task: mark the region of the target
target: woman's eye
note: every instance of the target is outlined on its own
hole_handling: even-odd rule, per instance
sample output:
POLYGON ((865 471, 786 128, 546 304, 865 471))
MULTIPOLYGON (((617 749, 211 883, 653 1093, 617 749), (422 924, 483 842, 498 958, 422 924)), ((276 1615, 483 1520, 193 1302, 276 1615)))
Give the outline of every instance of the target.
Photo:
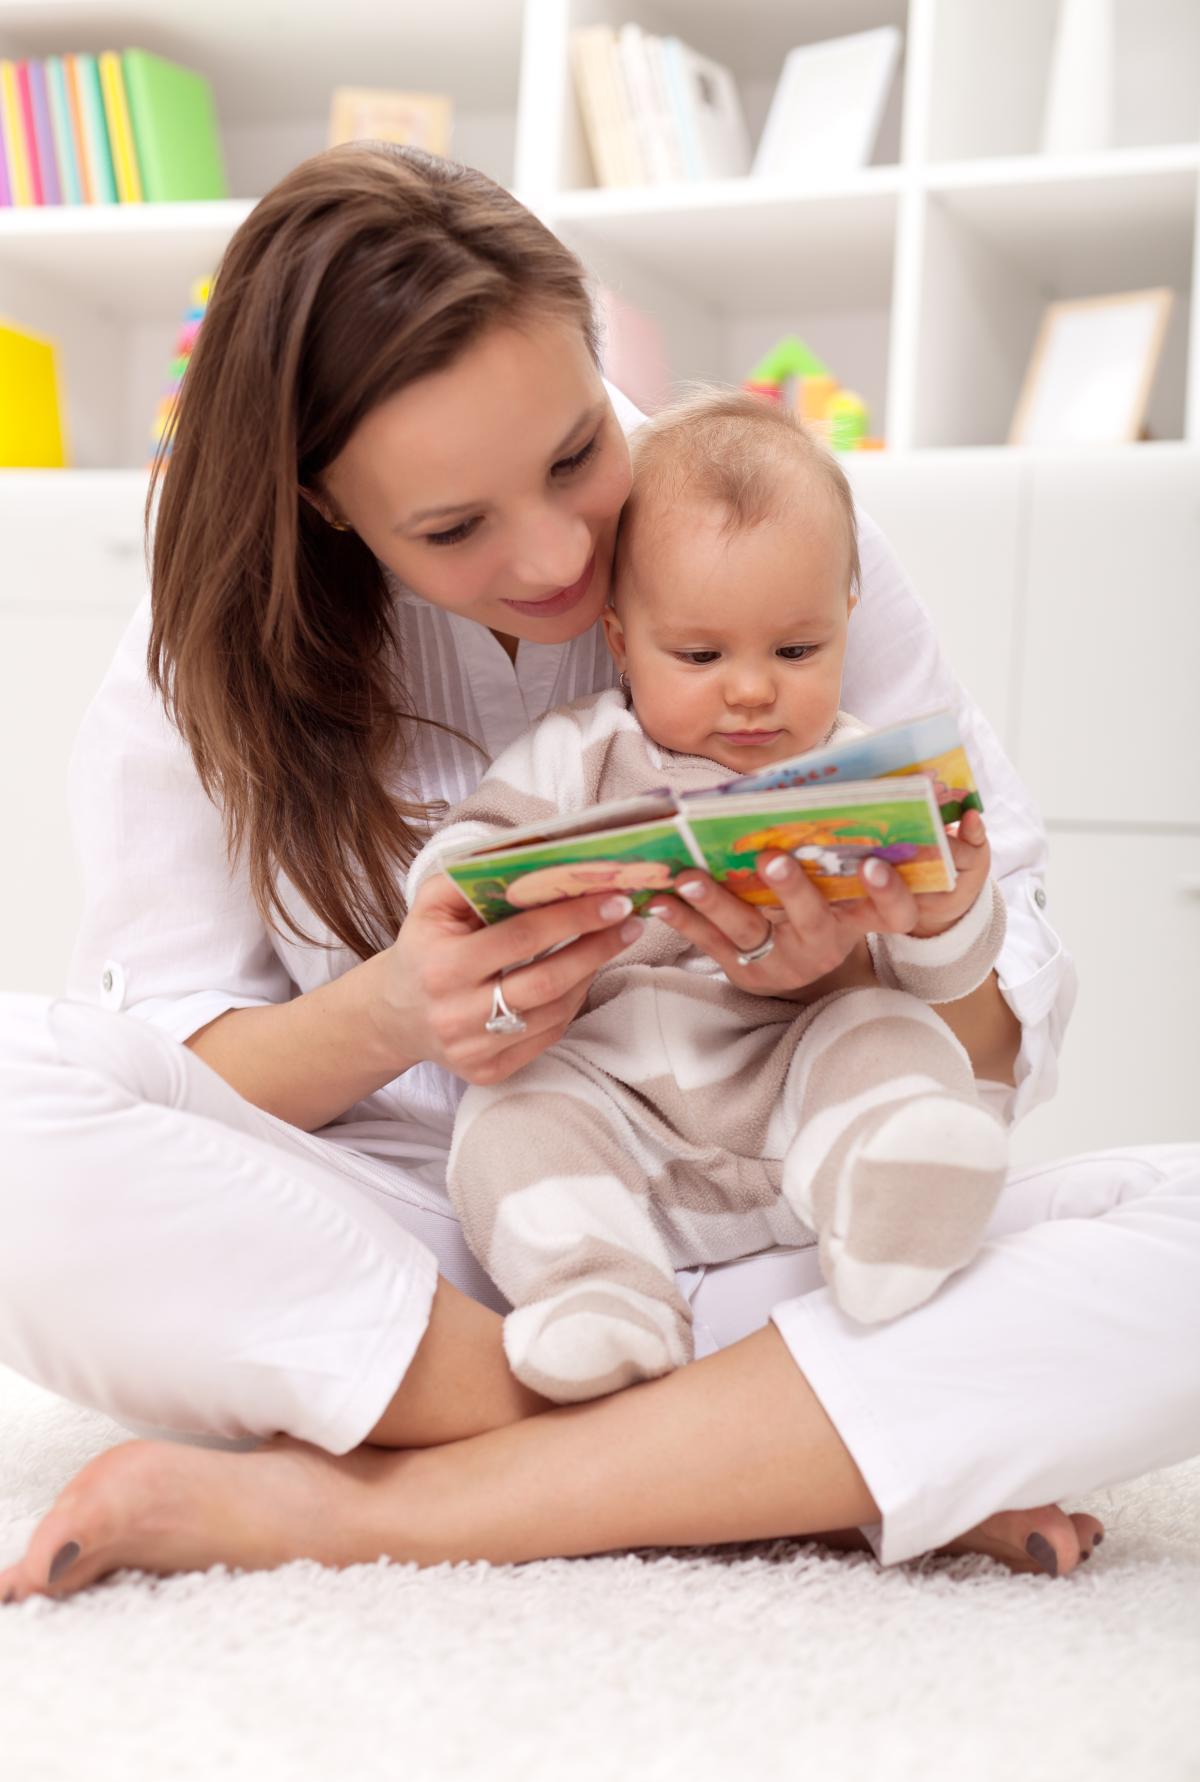
MULTIPOLYGON (((578 453, 556 463, 552 468, 552 474, 557 477, 568 477, 578 471, 592 458, 598 447, 599 435, 595 435, 578 453)), ((425 542, 435 546, 450 546, 462 542, 473 533, 479 523, 476 518, 461 523, 445 531, 425 535, 425 542)))
POLYGON ((464 541, 475 529, 477 521, 469 520, 460 523, 447 531, 425 535, 426 542, 436 546, 451 545, 464 541))
POLYGON ((696 651, 685 651, 675 652, 678 659, 693 665, 703 666, 711 663, 719 658, 719 652, 711 650, 700 650, 696 651))
POLYGON ((552 468, 552 475, 569 475, 583 467, 594 454, 597 448, 599 435, 595 435, 580 451, 568 458, 559 461, 552 468))
POLYGON ((802 661, 812 654, 816 646, 806 645, 797 645, 793 646, 782 646, 777 653, 781 658, 787 661, 802 661))

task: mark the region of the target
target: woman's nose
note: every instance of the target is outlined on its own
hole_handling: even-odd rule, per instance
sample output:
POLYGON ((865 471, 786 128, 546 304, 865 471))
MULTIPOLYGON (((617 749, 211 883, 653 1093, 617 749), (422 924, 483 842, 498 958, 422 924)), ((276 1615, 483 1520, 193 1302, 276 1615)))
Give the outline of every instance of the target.
POLYGON ((536 595, 567 587, 579 579, 587 565, 592 547, 591 535, 584 519, 559 514, 532 522, 524 529, 513 564, 513 573, 516 580, 536 595))

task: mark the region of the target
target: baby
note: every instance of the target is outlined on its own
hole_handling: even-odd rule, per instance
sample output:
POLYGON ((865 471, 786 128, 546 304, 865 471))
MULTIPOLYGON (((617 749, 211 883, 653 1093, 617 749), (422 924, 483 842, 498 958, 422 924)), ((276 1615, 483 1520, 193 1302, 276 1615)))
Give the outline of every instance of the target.
MULTIPOLYGON (((598 973, 583 1008, 562 1039, 499 1086, 469 1087, 459 1108, 449 1163, 448 1190, 473 1251, 511 1303, 503 1340, 516 1377, 553 1401, 583 1400, 663 1373, 691 1359, 691 1316, 674 1269, 815 1241, 824 1278, 845 1313, 869 1323, 913 1309, 975 1254, 1005 1177, 1006 1130, 978 1101, 969 1056, 930 1006, 967 995, 989 975, 1004 937, 1004 902, 984 870, 969 910, 933 939, 878 934, 869 941, 879 987, 834 991, 809 1004, 744 991, 666 923, 647 919, 643 936, 598 973)), ((550 713, 504 753, 411 868, 409 897, 445 851, 551 815, 662 787, 702 789, 864 728, 839 709, 843 655, 859 577, 852 493, 837 462, 786 413, 742 392, 708 391, 661 414, 634 437, 634 491, 623 513, 605 632, 622 685, 550 713)))

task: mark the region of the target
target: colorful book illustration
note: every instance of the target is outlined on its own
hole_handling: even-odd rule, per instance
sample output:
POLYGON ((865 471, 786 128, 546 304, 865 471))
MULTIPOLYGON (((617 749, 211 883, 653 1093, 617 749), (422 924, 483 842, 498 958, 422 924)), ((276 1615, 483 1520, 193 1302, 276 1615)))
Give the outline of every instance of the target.
POLYGON ((84 201, 63 61, 61 57, 52 56, 46 59, 45 71, 51 126, 61 186, 61 201, 69 205, 78 205, 84 201))
POLYGON ((0 121, 0 208, 11 207, 14 201, 12 195, 8 172, 8 160, 3 127, 0 121))
POLYGON ((163 202, 224 199, 229 194, 220 148, 211 84, 202 76, 138 48, 125 51, 121 64, 144 201, 163 202))
POLYGON ((32 119, 43 191, 43 202, 47 204, 60 204, 61 192, 51 121, 44 63, 36 60, 27 63, 32 119))
POLYGON ((945 829, 968 809, 983 807, 953 714, 945 711, 817 749, 705 792, 677 794, 665 789, 507 832, 486 847, 470 846, 444 856, 442 867, 485 922, 496 922, 530 908, 603 889, 624 890, 638 909, 673 885, 680 872, 701 867, 747 902, 770 907, 779 900, 754 872, 759 853, 772 848, 793 854, 827 901, 843 901, 864 895, 856 875, 865 858, 886 859, 915 893, 951 890, 956 877, 945 829))
POLYGON ((67 60, 74 65, 92 201, 98 203, 114 203, 118 201, 117 186, 110 146, 98 63, 94 55, 84 53, 67 60))
POLYGON ((142 188, 120 57, 115 51, 101 53, 98 63, 102 97, 119 203, 142 203, 142 188))

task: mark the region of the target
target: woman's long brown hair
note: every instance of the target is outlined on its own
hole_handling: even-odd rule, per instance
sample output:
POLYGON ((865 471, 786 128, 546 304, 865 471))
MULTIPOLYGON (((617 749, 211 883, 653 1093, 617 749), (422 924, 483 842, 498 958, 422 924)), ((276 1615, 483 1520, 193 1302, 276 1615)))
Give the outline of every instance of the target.
POLYGON ((534 216, 485 175, 414 149, 361 143, 329 150, 299 165, 262 200, 228 243, 183 384, 174 425, 154 465, 146 524, 159 494, 152 553, 149 677, 191 752, 201 783, 222 814, 230 862, 245 849, 252 895, 268 926, 310 942, 279 894, 283 874, 342 943, 365 959, 393 940, 406 912, 398 881, 439 808, 396 793, 412 728, 438 719, 412 710, 396 645, 392 603, 379 562, 353 532, 335 531, 305 498, 372 408, 415 380, 443 369, 490 327, 546 314, 577 320, 594 359, 599 353, 583 268, 534 216))

